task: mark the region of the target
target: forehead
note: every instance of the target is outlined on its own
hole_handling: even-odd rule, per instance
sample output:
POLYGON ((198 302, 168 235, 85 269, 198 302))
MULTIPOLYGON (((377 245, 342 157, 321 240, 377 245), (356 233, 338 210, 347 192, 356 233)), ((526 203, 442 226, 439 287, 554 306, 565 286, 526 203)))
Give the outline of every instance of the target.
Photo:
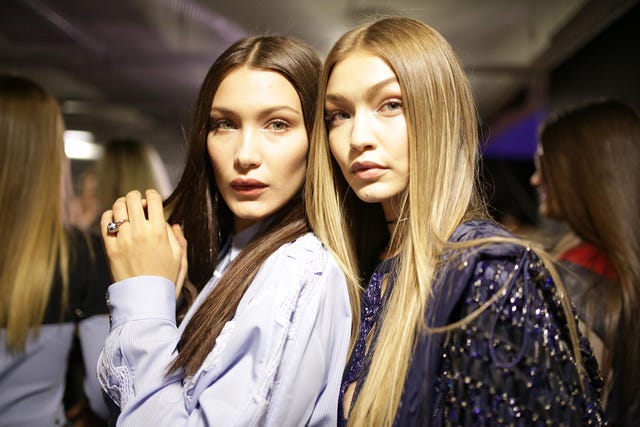
POLYGON ((212 102, 212 106, 252 106, 287 105, 296 109, 300 109, 300 101, 298 95, 293 86, 286 78, 279 73, 273 71, 250 68, 246 66, 242 66, 233 70, 223 79, 215 93, 212 102))
POLYGON ((391 67, 381 58, 371 53, 360 51, 356 51, 335 64, 332 69, 327 86, 327 93, 340 92, 348 90, 364 90, 382 81, 393 79, 397 82, 397 77, 391 67))

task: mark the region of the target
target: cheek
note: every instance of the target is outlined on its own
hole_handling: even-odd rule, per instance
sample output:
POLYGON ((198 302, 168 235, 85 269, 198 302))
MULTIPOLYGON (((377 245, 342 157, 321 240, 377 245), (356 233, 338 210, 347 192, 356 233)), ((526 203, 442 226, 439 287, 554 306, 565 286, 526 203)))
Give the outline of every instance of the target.
POLYGON ((337 130, 333 130, 328 138, 329 142, 329 146, 331 155, 332 155, 341 167, 343 167, 345 162, 349 159, 347 159, 347 155, 343 155, 344 151, 344 147, 343 140, 337 130))
POLYGON ((278 179, 292 185, 299 186, 303 181, 306 171, 308 148, 308 141, 305 139, 294 142, 294 144, 282 144, 289 147, 286 149, 278 150, 278 153, 273 153, 270 157, 270 162, 269 169, 274 173, 278 175, 278 179))
POLYGON ((213 144, 209 143, 207 145, 207 151, 208 157, 213 169, 215 178, 217 183, 220 188, 220 184, 225 181, 225 174, 228 169, 233 167, 233 158, 230 159, 228 154, 219 149, 219 147, 213 148, 213 144))
POLYGON ((291 175, 301 176, 303 180, 306 172, 308 151, 308 144, 305 144, 303 149, 296 150, 295 154, 292 154, 289 170, 291 175))

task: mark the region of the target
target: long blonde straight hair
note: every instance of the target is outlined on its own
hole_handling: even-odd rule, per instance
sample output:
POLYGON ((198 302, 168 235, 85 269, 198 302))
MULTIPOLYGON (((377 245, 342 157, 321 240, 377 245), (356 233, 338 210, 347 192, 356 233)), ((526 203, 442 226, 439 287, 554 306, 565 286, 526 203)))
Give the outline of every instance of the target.
MULTIPOLYGON (((390 237, 389 247, 398 249, 402 255, 396 266, 398 274, 383 315, 383 319, 371 362, 371 367, 349 415, 349 425, 366 426, 392 426, 402 393, 417 334, 428 331, 424 324, 424 313, 432 295, 432 287, 441 253, 449 246, 448 239, 459 224, 468 217, 485 217, 486 211, 477 190, 478 134, 478 119, 471 88, 460 63, 448 42, 434 29, 417 20, 401 17, 392 17, 361 25, 342 36, 328 54, 322 74, 308 169, 306 198, 309 220, 316 233, 336 254, 351 279, 370 273, 368 266, 375 262, 380 252, 380 246, 366 247, 362 242, 371 239, 371 235, 386 233, 381 209, 373 213, 379 217, 378 221, 370 218, 372 207, 360 202, 350 189, 330 151, 324 116, 324 100, 329 79, 334 65, 356 52, 364 52, 382 58, 396 74, 401 88, 409 145, 409 183, 402 196, 400 217, 409 217, 408 221, 401 223, 390 237)), ((469 246, 516 240, 489 238, 462 245, 469 246)), ((354 304, 353 315, 357 320, 360 316, 359 304, 354 304)), ((577 348, 576 331, 571 326, 574 348, 577 348)))
POLYGON ((37 84, 24 78, 9 76, 0 76, 0 195, 0 210, 2 217, 0 224, 0 293, 2 297, 0 305, 0 326, 6 329, 6 348, 11 351, 18 351, 24 348, 30 329, 37 333, 42 322, 56 271, 62 276, 63 288, 63 306, 65 305, 68 285, 68 248, 65 230, 67 216, 64 202, 70 191, 69 163, 64 153, 63 132, 63 121, 57 101, 37 84))

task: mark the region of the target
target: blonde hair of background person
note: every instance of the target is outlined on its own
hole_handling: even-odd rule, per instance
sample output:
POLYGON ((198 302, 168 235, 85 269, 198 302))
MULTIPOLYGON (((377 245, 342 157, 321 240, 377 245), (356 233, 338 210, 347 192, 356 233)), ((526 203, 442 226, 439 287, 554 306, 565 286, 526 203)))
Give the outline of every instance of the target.
MULTIPOLYGON (((617 101, 605 100, 574 107, 552 117, 541 128, 539 138, 538 169, 531 181, 544 195, 541 204, 541 214, 567 222, 579 240, 573 244, 587 242, 600 250, 610 263, 617 277, 616 281, 599 283, 593 276, 578 291, 584 295, 574 295, 578 312, 589 327, 597 329, 604 345, 600 366, 607 381, 607 389, 615 395, 613 402, 607 402, 607 412, 614 411, 617 421, 624 419, 637 421, 640 411, 640 236, 637 230, 638 215, 640 210, 640 116, 630 107, 617 101)), ((567 275, 567 281, 576 279, 567 275)))
POLYGON ((63 287, 63 305, 65 305, 69 274, 68 270, 69 252, 65 228, 68 223, 66 204, 71 192, 69 173, 69 163, 64 153, 63 138, 64 125, 57 101, 38 86, 27 80, 18 77, 2 76, 0 92, 0 160, 2 164, 0 183, 0 207, 3 211, 0 226, 2 241, 0 248, 0 292, 2 299, 0 306, 0 325, 7 329, 6 348, 17 351, 23 349, 31 327, 37 333, 44 316, 56 268, 61 272, 63 287))
MULTIPOLYGON (((108 267, 95 256, 102 246, 70 225, 67 203, 72 195, 69 160, 65 157, 63 135, 64 123, 56 100, 39 85, 25 78, 0 74, 0 206, 2 210, 0 229, 3 239, 0 249, 0 322, 2 342, 0 352, 0 425, 51 425, 55 422, 64 422, 63 394, 73 336, 77 332, 83 349, 82 356, 86 366, 95 366, 99 349, 108 329, 108 317, 104 296, 108 282, 108 267)), ((94 412, 105 418, 107 409, 95 376, 84 373, 85 379, 84 391, 94 412)), ((72 401, 77 416, 94 417, 81 400, 72 401)))
MULTIPOLYGON (((371 367, 348 419, 349 425, 392 425, 405 383, 411 355, 418 335, 425 330, 424 315, 432 294, 432 287, 442 253, 452 245, 446 242, 458 225, 466 219, 485 217, 485 209, 475 183, 478 154, 477 115, 471 89, 458 60, 449 45, 437 32, 420 22, 407 18, 391 18, 358 27, 340 38, 328 55, 320 83, 319 100, 310 152, 306 194, 308 215, 314 230, 341 260, 350 277, 369 276, 386 244, 389 252, 402 254, 395 286, 383 314, 384 321, 375 346, 371 367), (402 93, 402 107, 405 115, 409 149, 409 181, 400 198, 398 221, 392 236, 388 234, 383 213, 378 203, 368 205, 355 197, 330 150, 324 107, 328 82, 334 66, 355 51, 380 57, 396 74, 402 93)), ((525 246, 526 242, 504 237, 491 237, 457 245, 461 247, 510 242, 525 246)), ((575 323, 567 322, 573 349, 579 348, 575 323)), ((565 315, 572 320, 568 299, 563 297, 562 304, 565 315)), ((578 371, 582 383, 581 354, 576 351, 578 371)), ((470 317, 442 330, 451 330, 474 318, 470 317)), ((540 257, 548 261, 544 252, 540 257)), ((353 312, 355 319, 361 313, 353 312)), ((558 279, 552 268, 551 275, 558 279)))
POLYGON ((163 198, 167 197, 172 189, 165 166, 156 149, 151 145, 135 139, 115 139, 109 141, 106 145, 102 156, 96 165, 97 181, 97 199, 100 213, 110 208, 115 200, 133 190, 142 192, 150 188, 156 189, 163 198))

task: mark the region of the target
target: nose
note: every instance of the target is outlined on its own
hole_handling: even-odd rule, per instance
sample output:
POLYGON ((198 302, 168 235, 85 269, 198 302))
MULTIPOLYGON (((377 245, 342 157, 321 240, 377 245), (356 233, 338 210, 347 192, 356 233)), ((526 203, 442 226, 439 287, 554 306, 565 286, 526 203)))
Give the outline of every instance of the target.
POLYGON ((373 136, 372 122, 368 119, 368 115, 365 111, 364 113, 354 113, 354 116, 352 120, 352 126, 350 138, 350 148, 357 151, 366 151, 375 148, 375 139, 373 136))
POLYGON ((240 144, 235 154, 234 163, 239 168, 244 169, 253 168, 259 166, 261 162, 261 156, 259 148, 259 141, 257 141, 259 134, 253 129, 247 129, 243 131, 240 144))

